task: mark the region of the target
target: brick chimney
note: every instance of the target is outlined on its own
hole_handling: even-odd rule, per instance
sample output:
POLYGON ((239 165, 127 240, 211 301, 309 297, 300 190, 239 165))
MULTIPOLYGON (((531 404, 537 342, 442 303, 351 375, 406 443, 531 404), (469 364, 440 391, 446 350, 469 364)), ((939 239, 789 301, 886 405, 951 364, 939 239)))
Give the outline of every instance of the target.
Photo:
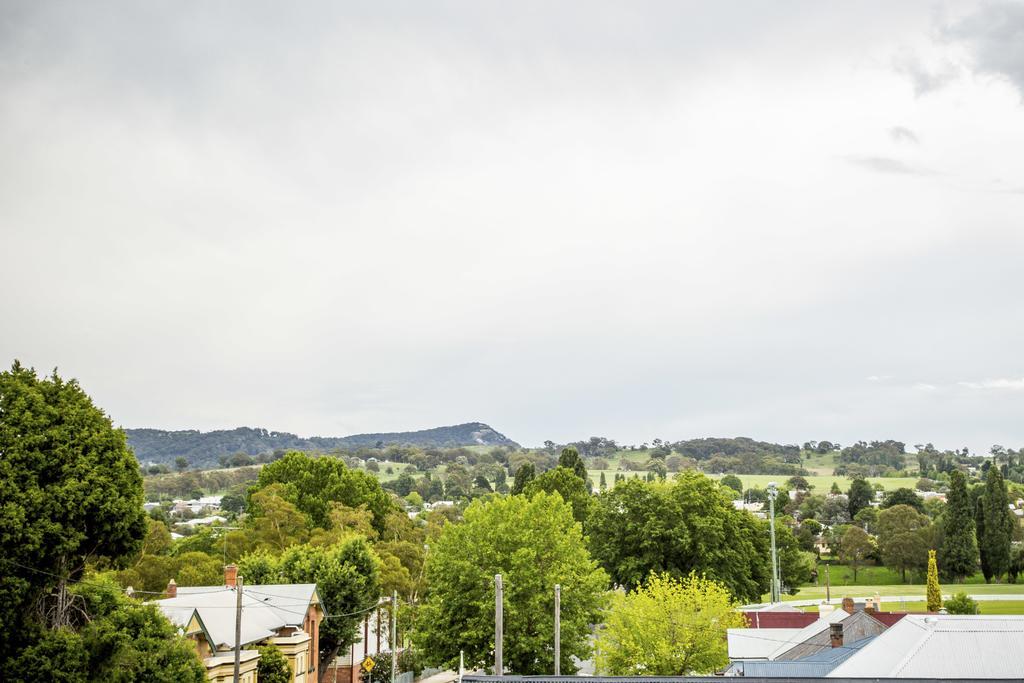
POLYGON ((843 647, 843 624, 840 622, 830 624, 830 640, 832 649, 833 648, 843 647))
POLYGON ((844 597, 842 601, 842 609, 852 615, 855 611, 855 605, 854 601, 852 597, 844 597))
POLYGON ((175 579, 171 578, 165 590, 165 598, 175 598, 177 594, 177 585, 175 579))
POLYGON ((224 571, 225 587, 235 587, 237 584, 238 567, 234 564, 229 564, 224 567, 224 571))

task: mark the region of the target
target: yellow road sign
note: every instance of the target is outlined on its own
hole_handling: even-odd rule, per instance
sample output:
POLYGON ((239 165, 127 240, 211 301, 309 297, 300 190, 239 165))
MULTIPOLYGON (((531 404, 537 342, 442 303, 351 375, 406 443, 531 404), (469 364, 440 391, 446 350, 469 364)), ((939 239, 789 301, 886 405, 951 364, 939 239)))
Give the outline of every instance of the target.
POLYGON ((369 673, 372 671, 376 663, 374 659, 368 655, 361 661, 361 667, 364 672, 369 673))

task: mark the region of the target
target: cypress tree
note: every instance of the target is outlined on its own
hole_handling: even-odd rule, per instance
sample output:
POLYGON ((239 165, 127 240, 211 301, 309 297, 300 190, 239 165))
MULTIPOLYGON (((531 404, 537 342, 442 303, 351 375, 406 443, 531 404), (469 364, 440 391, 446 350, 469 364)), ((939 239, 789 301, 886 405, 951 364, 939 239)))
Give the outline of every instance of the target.
POLYGON ((993 575, 990 564, 988 547, 985 543, 985 499, 984 495, 979 495, 975 501, 975 519, 976 535, 978 542, 980 566, 986 583, 989 583, 993 575))
POLYGON ((985 492, 983 497, 984 505, 984 527, 981 545, 986 550, 990 573, 998 582, 1010 567, 1010 551, 1014 521, 1009 510, 1007 490, 1002 474, 997 467, 990 467, 986 479, 985 492))
POLYGON ((941 591, 939 583, 936 559, 936 552, 933 550, 928 550, 928 557, 927 582, 926 588, 927 608, 929 612, 937 612, 942 608, 941 591))
POLYGON ((960 470, 954 470, 950 477, 950 489, 942 522, 943 540, 940 550, 942 572, 945 577, 960 582, 975 573, 978 561, 978 543, 976 537, 974 517, 969 495, 966 486, 966 478, 960 470))
POLYGON ((535 466, 531 463, 527 462, 520 465, 515 474, 513 485, 511 492, 514 495, 522 494, 525 488, 535 477, 535 466))
POLYGON ((607 488, 605 473, 602 471, 600 474, 599 483, 599 487, 601 491, 605 491, 607 488))

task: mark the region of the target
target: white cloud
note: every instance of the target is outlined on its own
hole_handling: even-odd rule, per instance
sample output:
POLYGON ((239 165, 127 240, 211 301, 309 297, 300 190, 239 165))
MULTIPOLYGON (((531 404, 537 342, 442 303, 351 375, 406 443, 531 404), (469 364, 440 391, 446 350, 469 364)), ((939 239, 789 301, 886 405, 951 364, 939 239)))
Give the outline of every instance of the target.
POLYGON ((985 390, 1003 390, 1020 391, 1024 390, 1024 378, 998 378, 979 381, 965 381, 957 383, 961 386, 972 389, 985 390))

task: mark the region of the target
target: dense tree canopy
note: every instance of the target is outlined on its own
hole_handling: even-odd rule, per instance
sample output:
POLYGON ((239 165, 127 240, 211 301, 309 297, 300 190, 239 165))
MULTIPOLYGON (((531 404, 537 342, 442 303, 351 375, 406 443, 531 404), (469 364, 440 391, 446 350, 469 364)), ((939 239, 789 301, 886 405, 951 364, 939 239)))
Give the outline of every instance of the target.
POLYGON ((737 511, 713 480, 695 472, 684 472, 672 483, 649 483, 632 480, 625 481, 599 497, 589 528, 591 552, 608 572, 613 582, 631 589, 641 584, 652 573, 666 573, 677 578, 684 577, 695 571, 725 584, 737 599, 755 602, 767 589, 770 578, 768 555, 768 534, 764 524, 746 512, 737 511))
POLYGON ((89 561, 105 558, 113 563, 136 553, 147 530, 143 507, 142 484, 137 465, 121 431, 114 429, 109 418, 96 407, 75 380, 65 381, 55 373, 46 379, 15 362, 10 371, 0 373, 0 578, 0 617, 9 636, 0 642, 0 656, 29 629, 21 626, 32 604, 40 608, 46 626, 67 626, 69 605, 64 593, 66 582, 80 577, 89 561), (39 600, 53 592, 53 599, 39 600))
POLYGON ((177 629, 156 608, 125 597, 119 586, 111 581, 91 576, 87 582, 74 585, 68 590, 73 608, 66 628, 33 631, 33 641, 3 665, 0 678, 9 683, 36 683, 40 681, 59 681, 74 683, 198 683, 206 681, 206 671, 197 655, 193 644, 177 634, 177 629))
POLYGON ((559 466, 540 475, 526 485, 524 492, 526 496, 532 496, 538 492, 559 493, 563 499, 572 506, 574 519, 586 527, 586 522, 594 503, 594 498, 590 493, 586 484, 577 474, 574 470, 559 466))
POLYGON ((918 512, 910 506, 901 504, 883 510, 878 514, 877 529, 879 549, 885 565, 900 571, 902 578, 905 582, 907 570, 922 570, 926 569, 931 538, 929 532, 930 521, 928 517, 918 512))
POLYGON ((447 525, 431 547, 426 566, 429 588, 415 623, 414 641, 431 663, 453 667, 458 662, 460 649, 464 651, 468 667, 493 667, 495 575, 501 573, 504 583, 504 664, 509 671, 519 674, 539 674, 553 671, 553 589, 556 583, 562 586, 561 643, 562 672, 575 671, 571 657, 588 658, 590 625, 598 620, 608 576, 589 558, 579 524, 573 519, 571 507, 558 496, 537 492, 531 499, 521 496, 475 501, 466 509, 464 524, 447 525))
POLYGON ((375 605, 381 593, 379 566, 379 560, 364 537, 353 535, 333 547, 292 546, 278 557, 265 552, 246 556, 239 563, 239 572, 249 584, 264 583, 315 583, 320 597, 331 618, 322 622, 320 628, 320 671, 324 669, 337 653, 358 640, 357 630, 366 608, 375 605))
POLYGON ((903 487, 888 492, 884 495, 880 507, 884 509, 899 505, 907 505, 913 508, 920 513, 924 513, 925 509, 923 499, 913 490, 909 488, 903 487))
POLYGON ((290 452, 281 459, 261 468, 256 484, 250 490, 249 500, 263 488, 276 484, 282 484, 282 496, 309 517, 314 526, 329 528, 331 524, 330 517, 331 503, 336 502, 352 508, 364 506, 373 513, 373 526, 382 531, 386 515, 395 509, 391 498, 381 487, 377 478, 360 470, 349 469, 340 458, 328 457, 312 457, 304 453, 290 452))

